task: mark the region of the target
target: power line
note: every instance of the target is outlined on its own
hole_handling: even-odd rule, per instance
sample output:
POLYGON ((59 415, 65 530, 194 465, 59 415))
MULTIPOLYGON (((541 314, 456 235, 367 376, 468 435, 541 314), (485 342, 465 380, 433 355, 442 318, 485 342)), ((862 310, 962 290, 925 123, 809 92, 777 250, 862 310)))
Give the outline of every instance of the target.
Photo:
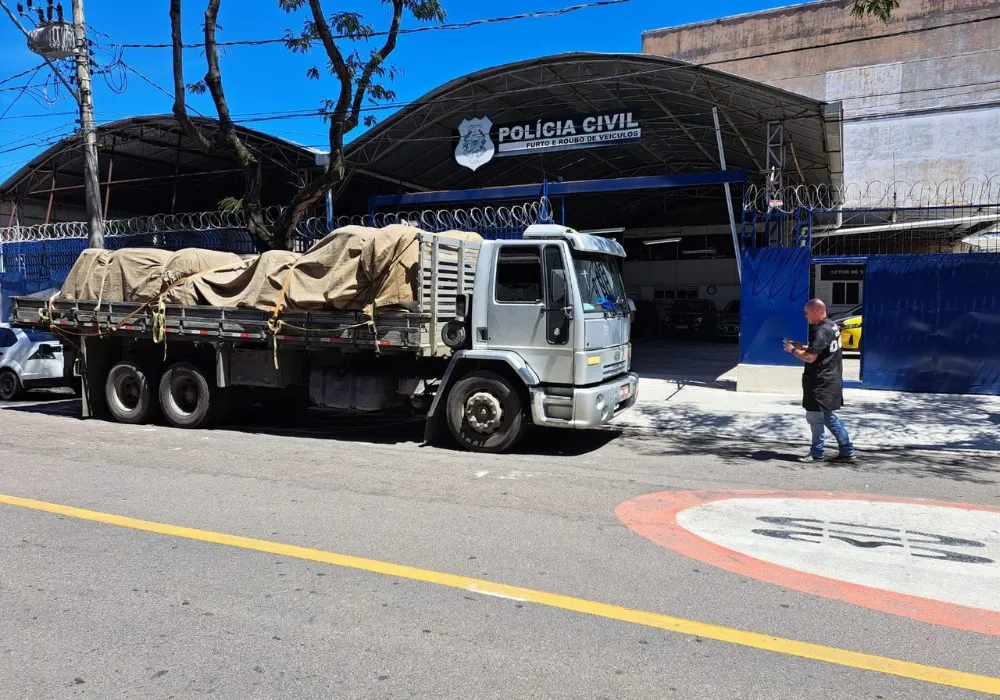
POLYGON ((0 80, 0 85, 2 85, 37 71, 39 69, 45 65, 44 63, 36 67, 28 69, 22 72, 4 79, 0 80))
MULTIPOLYGON (((473 20, 465 22, 427 26, 398 30, 398 35, 407 35, 433 31, 465 29, 482 25, 526 19, 538 19, 556 17, 582 10, 624 4, 632 0, 596 0, 591 2, 548 11, 538 11, 506 16, 473 20)), ((258 46, 287 43, 288 37, 283 38, 218 42, 219 47, 244 46, 258 46)), ((333 39, 363 39, 388 36, 389 32, 381 31, 358 36, 347 34, 335 35, 333 39)), ((121 44, 121 48, 150 49, 160 49, 173 48, 172 44, 121 44)), ((191 43, 181 45, 186 49, 203 48, 205 43, 191 43)))
POLYGON ((27 84, 21 86, 20 91, 10 103, 0 116, 0 121, 3 120, 24 94, 26 94, 31 87, 31 82, 37 74, 44 66, 44 64, 35 68, 28 80, 27 84))

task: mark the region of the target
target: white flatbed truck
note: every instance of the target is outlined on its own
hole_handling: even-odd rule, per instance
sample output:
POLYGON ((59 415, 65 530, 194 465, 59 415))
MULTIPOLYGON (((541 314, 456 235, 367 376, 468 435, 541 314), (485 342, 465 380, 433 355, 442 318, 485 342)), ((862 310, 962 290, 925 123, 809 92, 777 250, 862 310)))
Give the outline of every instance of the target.
POLYGON ((582 430, 599 428, 636 403, 638 378, 631 370, 630 322, 635 306, 626 298, 618 267, 624 251, 616 241, 553 225, 530 226, 521 239, 468 242, 435 235, 421 235, 416 300, 412 310, 377 313, 372 321, 359 312, 316 312, 283 315, 278 327, 263 310, 201 306, 166 306, 158 316, 154 307, 137 303, 51 300, 28 297, 12 298, 12 324, 53 331, 78 344, 84 417, 110 418, 123 423, 146 423, 162 418, 180 428, 207 428, 247 401, 250 391, 276 407, 297 404, 363 412, 409 407, 426 414, 426 441, 436 441, 445 425, 460 446, 476 452, 506 452, 515 446, 530 426, 582 430))

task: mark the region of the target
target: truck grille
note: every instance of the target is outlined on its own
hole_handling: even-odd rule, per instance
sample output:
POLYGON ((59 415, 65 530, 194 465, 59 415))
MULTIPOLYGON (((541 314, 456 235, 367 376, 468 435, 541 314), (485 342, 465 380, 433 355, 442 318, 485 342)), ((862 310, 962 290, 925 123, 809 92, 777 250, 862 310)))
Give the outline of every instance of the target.
POLYGON ((623 360, 618 362, 606 364, 603 369, 603 376, 605 379, 617 376, 623 374, 627 368, 627 360, 623 360))

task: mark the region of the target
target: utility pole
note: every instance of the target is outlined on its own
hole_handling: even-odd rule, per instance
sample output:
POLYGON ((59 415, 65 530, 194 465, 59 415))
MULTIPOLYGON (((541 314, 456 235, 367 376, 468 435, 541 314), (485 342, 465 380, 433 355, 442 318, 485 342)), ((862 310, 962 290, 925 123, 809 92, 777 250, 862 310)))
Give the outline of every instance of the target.
POLYGON ((83 0, 72 0, 72 15, 75 38, 77 79, 84 158, 84 178, 86 211, 88 219, 89 238, 88 248, 104 248, 104 227, 102 206, 100 201, 99 168, 97 153, 89 56, 89 47, 87 42, 83 0))
POLYGON ((84 161, 85 206, 87 214, 89 234, 88 248, 104 248, 104 231, 103 212, 100 199, 99 170, 97 154, 89 53, 84 16, 83 0, 72 0, 72 25, 63 22, 61 4, 58 13, 59 21, 53 22, 51 13, 46 23, 40 9, 38 27, 29 33, 3 0, 0 0, 0 6, 26 38, 30 49, 44 59, 58 79, 65 85, 79 105, 84 161), (52 61, 75 56, 78 89, 74 89, 52 61))

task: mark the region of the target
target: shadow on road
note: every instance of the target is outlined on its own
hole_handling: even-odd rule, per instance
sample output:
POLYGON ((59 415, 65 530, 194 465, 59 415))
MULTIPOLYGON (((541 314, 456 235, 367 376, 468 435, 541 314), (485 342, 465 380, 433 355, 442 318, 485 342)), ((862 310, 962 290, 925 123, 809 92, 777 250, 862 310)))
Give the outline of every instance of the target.
MULTIPOLYGON (((906 450, 1000 452, 1000 415, 995 397, 902 393, 893 394, 889 399, 880 392, 873 392, 870 399, 856 400, 868 392, 860 392, 848 399, 847 405, 839 413, 856 444, 906 450)), ((644 418, 636 423, 651 431, 670 433, 681 437, 698 436, 725 438, 747 442, 805 444, 808 430, 799 396, 791 396, 777 404, 778 411, 736 411, 719 402, 706 407, 669 401, 639 404, 634 410, 644 418)))
MULTIPOLYGON (((212 430, 281 437, 295 437, 375 444, 422 444, 424 435, 424 419, 405 412, 390 412, 366 415, 314 409, 304 411, 295 416, 274 416, 261 407, 251 409, 238 421, 229 421, 216 426, 212 430)), ((620 435, 620 431, 551 431, 531 430, 517 450, 515 454, 546 456, 580 456, 601 449, 620 435)), ((67 399, 65 393, 42 397, 33 396, 31 401, 0 406, 0 410, 5 410, 77 419, 81 419, 81 404, 79 399, 67 399)), ((445 435, 437 447, 458 449, 445 435)))
POLYGON ((900 450, 859 450, 857 462, 839 462, 799 463, 798 459, 809 450, 804 442, 800 450, 784 445, 763 445, 757 443, 697 436, 685 437, 673 435, 632 434, 624 436, 622 444, 641 455, 652 457, 677 457, 709 454, 733 463, 749 462, 766 463, 777 469, 791 471, 846 470, 858 473, 898 474, 920 478, 937 478, 969 483, 991 485, 1000 483, 1000 460, 992 456, 942 451, 900 450))

